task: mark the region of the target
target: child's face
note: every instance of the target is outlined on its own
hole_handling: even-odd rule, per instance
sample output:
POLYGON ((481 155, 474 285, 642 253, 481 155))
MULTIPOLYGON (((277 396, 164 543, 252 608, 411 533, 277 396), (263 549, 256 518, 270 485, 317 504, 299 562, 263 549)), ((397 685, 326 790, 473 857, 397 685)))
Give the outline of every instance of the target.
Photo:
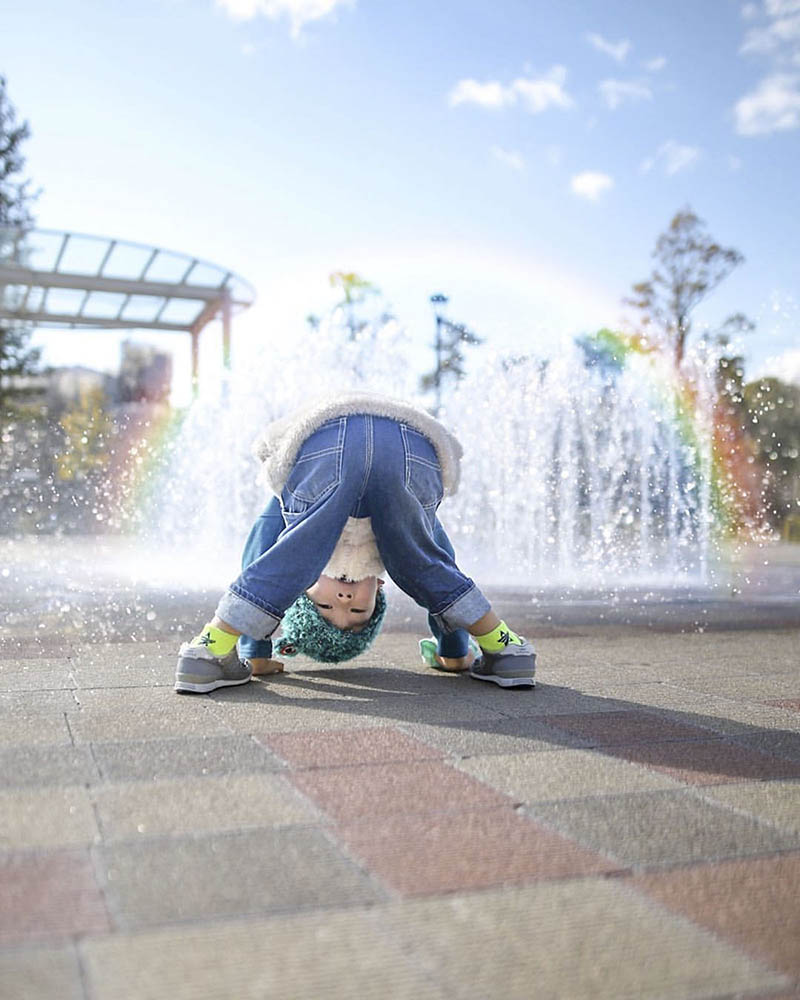
POLYGON ((372 576, 356 582, 334 579, 322 574, 315 584, 305 592, 312 601, 322 617, 338 628, 357 631, 368 622, 374 611, 377 591, 384 581, 372 576))

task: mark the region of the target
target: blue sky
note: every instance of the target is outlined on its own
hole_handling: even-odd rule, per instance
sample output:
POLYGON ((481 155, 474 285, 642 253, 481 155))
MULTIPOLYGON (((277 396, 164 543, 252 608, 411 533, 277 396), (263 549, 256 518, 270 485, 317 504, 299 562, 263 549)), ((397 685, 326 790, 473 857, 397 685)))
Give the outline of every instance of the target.
MULTIPOLYGON (((747 261, 699 311, 695 322, 714 324, 740 309, 759 323, 745 345, 749 375, 771 369, 800 378, 800 237, 797 168, 800 158, 800 0, 616 0, 546 3, 535 0, 436 0, 140 0, 139 4, 6 0, 1 64, 12 100, 31 125, 27 171, 43 190, 36 210, 40 226, 116 236, 192 253, 234 269, 256 285, 259 303, 236 323, 234 345, 294 336, 309 311, 323 311, 332 300, 326 277, 332 270, 355 270, 379 285, 419 348, 432 336, 428 296, 437 290, 450 294, 452 317, 468 322, 498 350, 532 349, 551 354, 565 338, 620 321, 630 284, 649 275, 654 240, 677 209, 690 204, 721 243, 739 248, 747 261)), ((45 337, 51 360, 114 365, 117 349, 114 337, 60 332, 45 337)), ((173 338, 181 366, 187 346, 173 338)))

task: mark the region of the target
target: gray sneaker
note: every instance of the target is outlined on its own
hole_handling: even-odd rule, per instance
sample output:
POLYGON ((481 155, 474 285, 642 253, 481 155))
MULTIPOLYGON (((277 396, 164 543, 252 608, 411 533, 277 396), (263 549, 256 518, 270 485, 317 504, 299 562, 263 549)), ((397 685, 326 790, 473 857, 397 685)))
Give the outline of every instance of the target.
POLYGON ((536 654, 531 644, 524 640, 521 645, 511 643, 502 652, 494 653, 482 652, 481 658, 475 661, 469 670, 470 676, 476 679, 492 682, 502 687, 522 687, 531 688, 535 686, 535 670, 536 654))
POLYGON ((251 667, 247 661, 240 661, 235 647, 226 657, 215 657, 203 646, 183 643, 180 648, 174 688, 177 692, 188 693, 207 693, 221 687, 241 685, 250 681, 252 673, 251 667))

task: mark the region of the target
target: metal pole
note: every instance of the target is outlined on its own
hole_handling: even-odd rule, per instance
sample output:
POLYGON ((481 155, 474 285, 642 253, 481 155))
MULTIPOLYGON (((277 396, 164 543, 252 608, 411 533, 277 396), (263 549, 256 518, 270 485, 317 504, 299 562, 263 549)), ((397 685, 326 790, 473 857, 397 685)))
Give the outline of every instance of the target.
POLYGON ((442 377, 441 364, 442 342, 441 332, 442 324, 442 318, 437 312, 436 319, 436 328, 435 351, 436 358, 435 381, 435 416, 439 417, 441 409, 441 383, 442 377))
POLYGON ((192 400, 197 399, 199 386, 199 330, 191 330, 191 382, 192 400))
POLYGON ((221 399, 224 405, 228 403, 230 392, 231 346, 231 301, 229 295, 226 291, 221 301, 222 329, 223 375, 221 387, 221 399))
POLYGON ((221 306, 222 318, 223 340, 223 367, 226 371, 230 371, 231 365, 231 323, 232 309, 230 296, 226 293, 222 299, 221 306))

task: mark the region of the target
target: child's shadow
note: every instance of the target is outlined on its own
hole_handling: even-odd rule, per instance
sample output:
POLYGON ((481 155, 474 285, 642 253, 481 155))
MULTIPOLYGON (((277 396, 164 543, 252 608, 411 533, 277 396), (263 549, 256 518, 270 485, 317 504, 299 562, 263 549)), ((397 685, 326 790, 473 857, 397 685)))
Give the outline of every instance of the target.
POLYGON ((459 674, 380 667, 345 668, 330 666, 268 676, 246 686, 216 692, 211 696, 219 703, 245 703, 321 710, 363 717, 365 728, 422 723, 426 726, 503 736, 506 748, 509 740, 543 742, 556 747, 587 749, 659 769, 676 769, 684 773, 695 772, 698 783, 759 778, 800 778, 800 734, 789 730, 766 728, 720 717, 589 694, 568 687, 538 682, 535 689, 506 689, 459 674))

